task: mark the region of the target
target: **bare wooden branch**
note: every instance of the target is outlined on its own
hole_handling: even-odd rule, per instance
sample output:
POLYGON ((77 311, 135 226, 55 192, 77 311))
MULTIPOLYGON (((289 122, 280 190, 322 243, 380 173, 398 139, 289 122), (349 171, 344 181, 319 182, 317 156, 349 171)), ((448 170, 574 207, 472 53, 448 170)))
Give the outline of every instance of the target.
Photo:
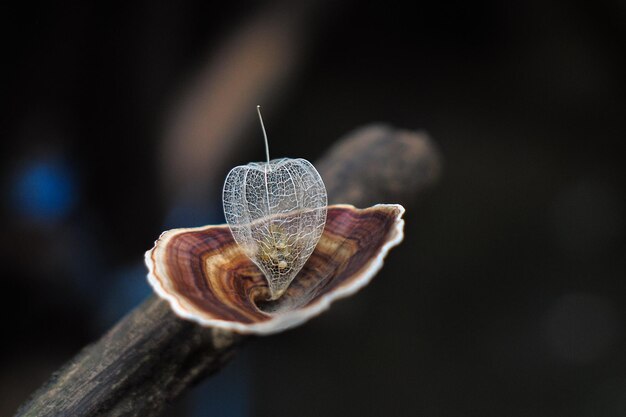
MULTIPOLYGON (((244 338, 239 335, 200 326, 175 316, 165 301, 153 296, 131 312, 99 340, 85 348, 62 368, 18 410, 17 416, 157 416, 167 404, 175 399, 189 387, 204 377, 220 369, 231 358, 235 348, 244 338)), ((429 139, 422 134, 376 125, 358 130, 339 141, 317 165, 328 188, 329 202, 334 203, 344 202, 362 206, 377 202, 399 202, 409 206, 420 191, 435 180, 440 170, 438 155, 429 139)))

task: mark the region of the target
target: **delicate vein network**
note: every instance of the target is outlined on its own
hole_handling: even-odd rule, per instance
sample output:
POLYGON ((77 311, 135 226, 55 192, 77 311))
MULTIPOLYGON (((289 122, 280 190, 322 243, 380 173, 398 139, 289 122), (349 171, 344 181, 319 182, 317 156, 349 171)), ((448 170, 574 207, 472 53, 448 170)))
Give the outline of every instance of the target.
POLYGON ((311 163, 303 159, 283 158, 272 160, 268 163, 253 163, 233 168, 229 173, 224 184, 223 197, 224 213, 236 242, 241 246, 248 257, 261 269, 268 281, 272 299, 280 297, 311 255, 317 244, 325 226, 327 206, 327 193, 321 177, 311 163))

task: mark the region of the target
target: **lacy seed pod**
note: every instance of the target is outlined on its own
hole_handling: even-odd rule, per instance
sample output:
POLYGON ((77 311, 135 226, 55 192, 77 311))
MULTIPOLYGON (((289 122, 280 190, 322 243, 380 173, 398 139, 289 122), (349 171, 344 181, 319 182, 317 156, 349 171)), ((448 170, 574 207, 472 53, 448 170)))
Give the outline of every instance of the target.
POLYGON ((257 106, 265 139, 267 162, 255 162, 233 168, 226 177, 223 192, 223 206, 226 219, 235 240, 241 247, 243 251, 262 271, 268 281, 271 299, 275 300, 281 296, 312 254, 323 232, 327 213, 327 195, 325 186, 319 174, 312 164, 306 160, 285 158, 270 160, 266 134, 260 112, 260 107, 257 106))

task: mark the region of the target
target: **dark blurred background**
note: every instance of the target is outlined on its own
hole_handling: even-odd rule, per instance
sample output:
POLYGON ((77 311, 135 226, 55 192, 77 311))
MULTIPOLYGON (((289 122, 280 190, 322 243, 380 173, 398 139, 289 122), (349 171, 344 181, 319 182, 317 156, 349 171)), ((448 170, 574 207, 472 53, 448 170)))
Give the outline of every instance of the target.
POLYGON ((624 157, 618 150, 626 138, 626 3, 622 0, 533 2, 361 2, 357 1, 265 2, 47 2, 22 8, 3 6, 1 148, 0 321, 4 336, 0 348, 0 415, 9 415, 58 367, 150 294, 142 256, 163 229, 223 221, 220 198, 222 180, 231 166, 265 158, 254 105, 263 104, 272 155, 316 159, 337 139, 354 128, 376 121, 430 133, 446 161, 442 180, 408 211, 405 243, 391 254, 384 270, 367 289, 304 326, 281 335, 251 340, 220 374, 197 387, 167 412, 172 416, 622 416, 626 414, 626 304, 624 157))

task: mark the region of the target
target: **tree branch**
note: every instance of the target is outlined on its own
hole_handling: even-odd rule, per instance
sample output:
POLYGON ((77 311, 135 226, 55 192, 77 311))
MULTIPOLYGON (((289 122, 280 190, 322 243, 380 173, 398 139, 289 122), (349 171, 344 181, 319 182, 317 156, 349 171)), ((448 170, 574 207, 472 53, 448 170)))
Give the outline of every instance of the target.
MULTIPOLYGON (((166 405, 199 380, 221 368, 232 356, 236 346, 244 339, 241 335, 210 328, 205 328, 175 316, 165 301, 152 296, 122 319, 98 341, 86 347, 63 367, 18 410, 17 416, 157 416, 166 405)), ((422 134, 376 125, 359 129, 338 142, 317 165, 328 189, 330 203, 349 203, 359 206, 366 206, 378 202, 399 202, 409 206, 420 191, 436 179, 440 170, 438 155, 429 139, 422 134)))

